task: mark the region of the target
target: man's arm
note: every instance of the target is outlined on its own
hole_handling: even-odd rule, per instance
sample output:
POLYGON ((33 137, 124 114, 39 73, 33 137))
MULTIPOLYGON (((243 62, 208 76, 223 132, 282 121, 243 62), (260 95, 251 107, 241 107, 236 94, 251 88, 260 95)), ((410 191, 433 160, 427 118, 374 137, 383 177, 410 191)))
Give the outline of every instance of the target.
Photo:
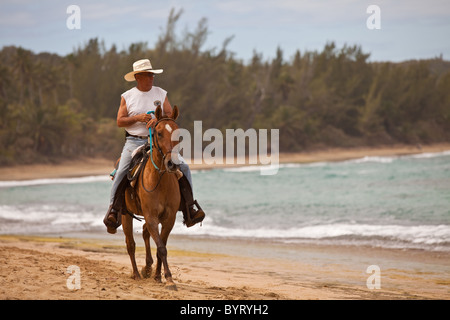
POLYGON ((117 116, 117 123, 118 127, 128 127, 132 125, 137 122, 147 122, 151 119, 151 115, 145 114, 146 113, 133 116, 130 116, 129 117, 125 99, 122 96, 120 105, 117 116))

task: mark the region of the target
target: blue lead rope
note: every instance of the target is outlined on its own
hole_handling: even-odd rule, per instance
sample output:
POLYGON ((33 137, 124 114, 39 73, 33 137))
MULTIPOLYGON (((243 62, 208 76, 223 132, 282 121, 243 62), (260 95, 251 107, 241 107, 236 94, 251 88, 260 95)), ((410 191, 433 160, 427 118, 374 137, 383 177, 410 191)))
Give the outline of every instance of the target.
MULTIPOLYGON (((152 151, 152 146, 153 142, 152 137, 152 129, 150 126, 149 131, 149 139, 150 151, 150 155, 151 161, 155 168, 159 171, 161 171, 160 170, 154 162, 153 160, 152 151)), ((150 111, 146 113, 149 114, 153 114, 156 112, 152 111, 150 111)))

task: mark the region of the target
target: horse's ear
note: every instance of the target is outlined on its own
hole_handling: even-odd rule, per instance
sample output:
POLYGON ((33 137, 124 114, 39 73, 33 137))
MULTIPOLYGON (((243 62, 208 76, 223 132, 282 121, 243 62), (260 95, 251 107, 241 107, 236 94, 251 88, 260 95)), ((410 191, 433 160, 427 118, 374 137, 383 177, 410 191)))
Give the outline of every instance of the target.
POLYGON ((155 111, 155 116, 157 120, 161 119, 162 115, 162 109, 160 105, 158 105, 155 111))
POLYGON ((179 115, 179 110, 177 106, 175 105, 172 111, 172 119, 175 120, 176 120, 179 115))

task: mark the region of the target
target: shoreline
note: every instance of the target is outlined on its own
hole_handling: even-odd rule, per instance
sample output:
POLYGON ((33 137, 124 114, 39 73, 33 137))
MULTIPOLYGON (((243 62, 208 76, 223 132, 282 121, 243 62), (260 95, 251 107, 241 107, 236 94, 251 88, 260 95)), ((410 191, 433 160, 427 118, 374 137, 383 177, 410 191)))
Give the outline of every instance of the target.
MULTIPOLYGON (((31 180, 49 178, 68 178, 105 175, 107 177, 114 168, 115 161, 99 158, 84 158, 82 159, 65 161, 57 164, 40 164, 20 165, 5 167, 0 167, 0 181, 10 181, 31 180)), ((332 148, 321 150, 296 153, 279 153, 279 164, 294 163, 333 162, 350 160, 368 157, 382 157, 412 155, 417 154, 442 152, 450 150, 450 143, 438 143, 440 144, 424 145, 419 147, 410 145, 400 145, 381 147, 339 148, 332 148)), ((207 170, 217 168, 231 168, 248 166, 247 161, 246 164, 195 164, 193 163, 189 164, 191 170, 207 170)))
MULTIPOLYGON (((257 241, 194 239, 184 236, 170 236, 168 246, 169 264, 179 291, 169 291, 151 279, 135 280, 130 279, 131 267, 123 237, 119 233, 109 239, 75 238, 35 236, 0 236, 0 273, 0 299, 98 299, 105 300, 126 299, 189 300, 299 300, 318 299, 322 300, 407 299, 450 299, 448 288, 450 284, 450 256, 416 250, 381 249, 364 247, 297 245, 283 245, 257 241), (65 270, 73 264, 80 268, 81 290, 69 290, 65 284, 69 275, 65 270), (380 269, 381 289, 371 289, 367 288, 367 279, 372 275, 366 271, 370 265, 378 265, 380 269), (263 254, 268 250, 280 252, 285 256, 269 257, 263 254), (191 248, 185 248, 188 241, 191 248)), ((142 238, 137 236, 136 257, 139 269, 144 265, 145 253, 142 238)), ((152 254, 155 259, 155 247, 152 241, 152 254)))

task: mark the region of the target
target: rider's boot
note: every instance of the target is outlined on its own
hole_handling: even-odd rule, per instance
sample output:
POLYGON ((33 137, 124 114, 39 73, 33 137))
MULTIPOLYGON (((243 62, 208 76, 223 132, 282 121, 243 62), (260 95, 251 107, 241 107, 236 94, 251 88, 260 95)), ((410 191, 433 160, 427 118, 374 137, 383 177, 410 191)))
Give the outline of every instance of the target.
POLYGON ((110 206, 103 220, 103 221, 107 228, 107 232, 111 234, 115 234, 117 232, 117 228, 121 225, 121 222, 119 218, 119 213, 114 207, 113 209, 113 205, 110 205, 110 206))
POLYGON ((198 223, 201 223, 205 217, 205 213, 204 212, 198 203, 196 199, 193 204, 189 206, 189 212, 190 218, 187 222, 186 220, 186 226, 189 227, 190 227, 198 223), (194 205, 197 206, 198 209, 196 209, 195 210, 194 205))
POLYGON ((183 211, 184 222, 187 227, 190 227, 198 223, 202 222, 205 217, 205 213, 204 212, 196 200, 194 200, 191 186, 185 175, 178 179, 179 183, 181 198, 180 208, 179 210, 183 211))

